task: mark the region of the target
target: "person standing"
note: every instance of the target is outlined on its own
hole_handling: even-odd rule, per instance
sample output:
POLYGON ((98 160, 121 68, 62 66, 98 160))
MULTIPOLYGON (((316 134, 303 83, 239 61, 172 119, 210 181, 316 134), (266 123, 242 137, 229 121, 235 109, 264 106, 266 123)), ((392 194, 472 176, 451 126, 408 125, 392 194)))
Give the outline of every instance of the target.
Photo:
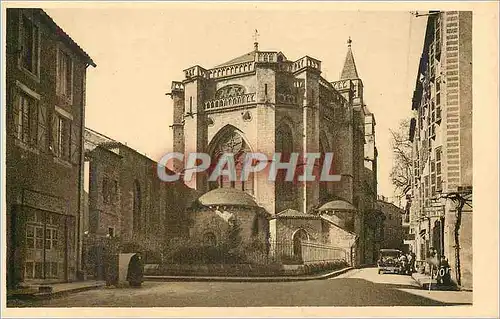
POLYGON ((410 270, 410 274, 416 272, 416 256, 414 252, 412 251, 411 250, 408 254, 409 266, 410 270))

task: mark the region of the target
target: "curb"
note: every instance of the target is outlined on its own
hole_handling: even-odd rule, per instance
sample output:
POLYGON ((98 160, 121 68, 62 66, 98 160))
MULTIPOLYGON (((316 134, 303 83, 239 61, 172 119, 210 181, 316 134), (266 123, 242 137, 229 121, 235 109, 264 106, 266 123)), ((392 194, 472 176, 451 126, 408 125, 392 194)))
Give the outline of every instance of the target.
POLYGON ((205 282, 209 281, 214 282, 282 282, 301 281, 318 280, 332 278, 342 274, 350 270, 354 269, 354 267, 348 267, 338 270, 324 274, 312 276, 291 276, 269 277, 234 277, 212 276, 213 277, 205 276, 144 276, 144 281, 176 281, 205 282))
POLYGON ((456 286, 437 286, 437 282, 433 279, 432 281, 428 282, 423 282, 412 274, 411 276, 414 281, 424 290, 437 291, 467 291, 465 290, 460 288, 456 286))
POLYGON ((19 294, 15 294, 9 295, 7 299, 30 300, 44 300, 48 299, 55 298, 75 293, 96 289, 105 287, 105 283, 98 284, 87 286, 53 292, 42 293, 38 292, 19 294))

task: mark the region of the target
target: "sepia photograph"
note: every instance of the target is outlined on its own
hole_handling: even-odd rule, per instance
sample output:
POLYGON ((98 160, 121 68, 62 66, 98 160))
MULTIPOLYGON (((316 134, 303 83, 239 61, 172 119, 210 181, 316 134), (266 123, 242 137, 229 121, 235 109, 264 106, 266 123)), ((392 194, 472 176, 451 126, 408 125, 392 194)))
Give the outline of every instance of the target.
POLYGON ((218 314, 238 316, 276 315, 270 308, 296 309, 281 316, 313 316, 310 309, 323 309, 323 316, 349 315, 348 310, 365 309, 364 315, 377 316, 389 308, 387 316, 438 316, 452 310, 455 316, 472 314, 482 304, 483 316, 498 316, 498 51, 498 3, 398 3, 296 2, 8 2, 2 2, 2 287, 2 310, 17 316, 51 316, 45 310, 65 311, 66 316, 114 316, 149 315, 136 309, 178 308, 177 316, 206 316, 212 312, 188 309, 240 309, 218 314), (98 308, 117 309, 99 313, 98 308))

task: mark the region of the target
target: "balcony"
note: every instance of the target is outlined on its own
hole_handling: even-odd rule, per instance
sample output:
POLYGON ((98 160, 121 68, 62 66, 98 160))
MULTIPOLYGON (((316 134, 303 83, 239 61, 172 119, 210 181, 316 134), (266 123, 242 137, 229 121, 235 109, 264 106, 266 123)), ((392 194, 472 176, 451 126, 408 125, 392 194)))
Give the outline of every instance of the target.
POLYGON ((226 66, 221 67, 212 69, 208 71, 208 78, 213 79, 226 77, 236 75, 252 72, 255 70, 255 64, 252 60, 252 62, 246 62, 234 65, 226 66))
POLYGON ((172 81, 171 89, 172 93, 174 91, 184 91, 184 84, 181 82, 176 81, 172 81))
POLYGON ((276 52, 269 52, 259 51, 257 52, 256 53, 256 57, 255 61, 258 62, 269 62, 273 63, 278 62, 278 53, 276 52))
POLYGON ((205 110, 207 111, 218 110, 236 107, 254 104, 256 103, 256 93, 249 93, 238 96, 222 98, 217 99, 209 100, 205 102, 205 110))
POLYGON ((306 56, 294 62, 293 67, 293 71, 295 72, 301 70, 305 68, 311 68, 316 70, 321 71, 321 63, 320 61, 310 57, 306 56))
POLYGON ((354 86, 351 80, 342 80, 340 81, 336 81, 331 83, 334 89, 338 91, 343 90, 354 90, 354 86))
POLYGON ((197 65, 185 70, 184 71, 186 80, 187 79, 192 79, 190 78, 200 77, 208 79, 209 78, 209 74, 206 70, 201 67, 197 65))

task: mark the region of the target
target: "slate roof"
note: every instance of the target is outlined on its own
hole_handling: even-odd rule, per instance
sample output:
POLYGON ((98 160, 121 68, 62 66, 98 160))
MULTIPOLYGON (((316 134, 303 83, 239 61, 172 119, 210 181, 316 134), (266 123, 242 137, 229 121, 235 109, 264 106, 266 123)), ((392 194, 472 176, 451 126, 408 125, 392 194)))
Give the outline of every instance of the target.
POLYGON ((89 55, 88 53, 87 53, 62 29, 44 10, 40 9, 35 9, 40 11, 41 17, 45 18, 45 19, 51 27, 55 29, 55 33, 60 36, 66 43, 68 45, 75 50, 86 59, 88 63, 94 67, 96 67, 95 63, 89 55))
POLYGON ((343 69, 341 75, 340 79, 342 80, 349 79, 359 79, 358 73, 357 70, 352 51, 350 46, 349 46, 343 69))
POLYGON ((255 57, 255 51, 252 51, 230 60, 226 62, 216 66, 217 67, 227 66, 230 65, 247 62, 251 62, 254 61, 255 57))

